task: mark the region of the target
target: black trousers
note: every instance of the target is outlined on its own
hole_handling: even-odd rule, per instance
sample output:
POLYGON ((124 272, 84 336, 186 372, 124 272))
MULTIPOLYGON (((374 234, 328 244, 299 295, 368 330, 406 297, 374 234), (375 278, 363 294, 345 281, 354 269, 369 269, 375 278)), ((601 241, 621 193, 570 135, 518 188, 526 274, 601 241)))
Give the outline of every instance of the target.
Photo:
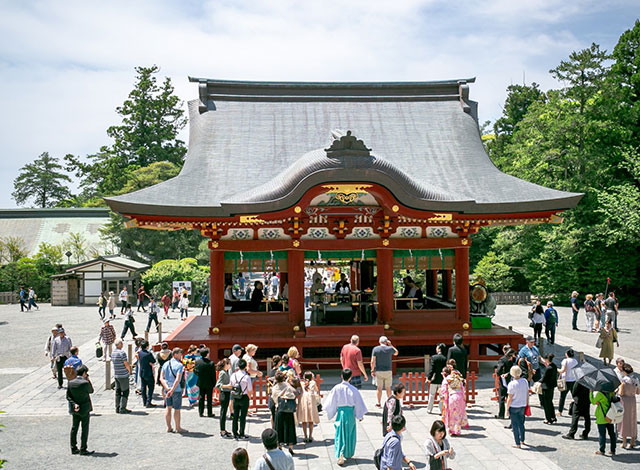
POLYGON ((20 299, 20 301, 21 311, 24 312, 26 308, 28 311, 28 306, 27 306, 25 301, 22 299, 20 299))
POLYGON ((536 344, 540 344, 541 337, 543 324, 541 323, 535 323, 533 328, 534 334, 534 339, 536 343, 536 344))
POLYGON ((145 331, 149 332, 152 324, 152 322, 156 321, 155 322, 156 328, 158 328, 158 324, 159 324, 156 312, 152 314, 149 314, 147 326, 145 331))
POLYGON ((64 362, 69 358, 66 356, 61 356, 56 359, 57 378, 59 387, 60 386, 61 388, 63 384, 64 373, 63 372, 64 362))
POLYGON ((571 392, 572 399, 573 397, 573 387, 575 382, 567 382, 566 385, 567 385, 565 390, 561 392, 559 402, 558 410, 561 414, 563 412, 566 399, 568 393, 571 392))
POLYGON ((199 390, 199 399, 198 403, 199 415, 203 417, 205 404, 205 398, 207 402, 207 413, 209 417, 213 416, 212 404, 213 392, 213 388, 206 389, 201 387, 199 390))
POLYGON ((131 331, 133 337, 137 336, 137 334, 135 330, 134 323, 132 323, 127 320, 124 323, 124 325, 123 330, 121 335, 121 339, 124 339, 128 331, 131 331))
POLYGON ((221 391, 220 396, 220 431, 226 431, 226 423, 227 411, 229 406, 230 400, 230 391, 221 391))
POLYGON ((140 377, 141 383, 141 393, 144 405, 150 405, 152 400, 154 388, 154 380, 153 376, 148 378, 140 377))
POLYGON ((498 417, 502 419, 505 417, 505 410, 506 400, 508 395, 507 392, 507 388, 500 386, 499 391, 499 395, 498 399, 499 403, 499 408, 498 417))
POLYGON ((232 432, 235 438, 237 436, 242 436, 245 434, 246 418, 249 406, 249 396, 244 394, 241 398, 233 399, 234 400, 233 404, 234 410, 232 426, 232 432))
POLYGON ((556 419, 555 414, 554 405, 553 407, 553 402, 554 388, 548 389, 542 391, 541 398, 542 405, 544 409, 546 421, 551 422, 556 419))
POLYGON ((87 443, 88 439, 89 429, 90 414, 82 415, 73 412, 72 417, 72 426, 70 436, 70 445, 73 450, 77 449, 77 436, 80 425, 82 425, 81 439, 81 443, 80 450, 87 450, 87 443))
POLYGON ((584 426, 584 430, 582 434, 583 437, 586 438, 590 432, 591 428, 591 420, 590 416, 588 412, 584 414, 579 414, 578 412, 574 412, 572 416, 570 429, 568 433, 569 436, 574 437, 577 432, 578 426, 579 421, 581 417, 584 418, 585 423, 584 426))

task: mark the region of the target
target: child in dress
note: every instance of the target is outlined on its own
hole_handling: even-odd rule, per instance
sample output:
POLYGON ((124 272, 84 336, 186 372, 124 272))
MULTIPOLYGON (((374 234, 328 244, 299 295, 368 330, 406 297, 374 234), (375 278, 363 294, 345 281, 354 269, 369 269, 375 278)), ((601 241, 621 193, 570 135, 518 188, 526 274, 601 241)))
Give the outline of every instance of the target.
POLYGON ((313 427, 319 423, 318 404, 320 399, 317 385, 314 379, 314 374, 307 370, 304 374, 304 380, 301 385, 303 393, 299 398, 299 405, 297 409, 297 421, 302 424, 305 442, 312 442, 313 427))

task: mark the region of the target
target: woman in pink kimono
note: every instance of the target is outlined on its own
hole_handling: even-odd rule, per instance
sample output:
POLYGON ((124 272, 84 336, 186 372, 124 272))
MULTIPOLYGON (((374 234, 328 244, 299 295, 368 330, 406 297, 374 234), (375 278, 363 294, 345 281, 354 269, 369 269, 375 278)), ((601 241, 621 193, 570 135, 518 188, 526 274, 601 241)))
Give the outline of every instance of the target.
POLYGON ((443 405, 443 420, 446 425, 450 435, 455 436, 460 435, 462 428, 468 429, 469 428, 466 412, 466 405, 464 393, 464 382, 460 372, 455 369, 455 360, 450 360, 447 367, 444 368, 442 373, 443 377, 443 381, 440 390, 441 398, 443 405))

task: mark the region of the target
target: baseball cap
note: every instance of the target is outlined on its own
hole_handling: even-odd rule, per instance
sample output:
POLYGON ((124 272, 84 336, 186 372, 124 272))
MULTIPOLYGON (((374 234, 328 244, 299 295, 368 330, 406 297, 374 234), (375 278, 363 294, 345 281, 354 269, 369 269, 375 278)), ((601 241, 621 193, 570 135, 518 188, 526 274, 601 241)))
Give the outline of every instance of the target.
POLYGON ((243 349, 241 345, 237 344, 236 344, 232 347, 232 351, 234 352, 240 350, 242 350, 243 349))

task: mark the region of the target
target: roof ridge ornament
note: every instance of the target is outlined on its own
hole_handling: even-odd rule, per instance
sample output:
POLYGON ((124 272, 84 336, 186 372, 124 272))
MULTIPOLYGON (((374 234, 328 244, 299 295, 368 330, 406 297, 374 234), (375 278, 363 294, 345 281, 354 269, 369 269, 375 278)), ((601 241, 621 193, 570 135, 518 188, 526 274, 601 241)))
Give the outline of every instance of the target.
POLYGON ((357 139, 349 129, 346 133, 346 136, 341 130, 334 130, 332 133, 333 141, 329 149, 325 149, 328 157, 343 157, 347 156, 366 157, 371 157, 370 149, 365 146, 362 140, 357 139))

